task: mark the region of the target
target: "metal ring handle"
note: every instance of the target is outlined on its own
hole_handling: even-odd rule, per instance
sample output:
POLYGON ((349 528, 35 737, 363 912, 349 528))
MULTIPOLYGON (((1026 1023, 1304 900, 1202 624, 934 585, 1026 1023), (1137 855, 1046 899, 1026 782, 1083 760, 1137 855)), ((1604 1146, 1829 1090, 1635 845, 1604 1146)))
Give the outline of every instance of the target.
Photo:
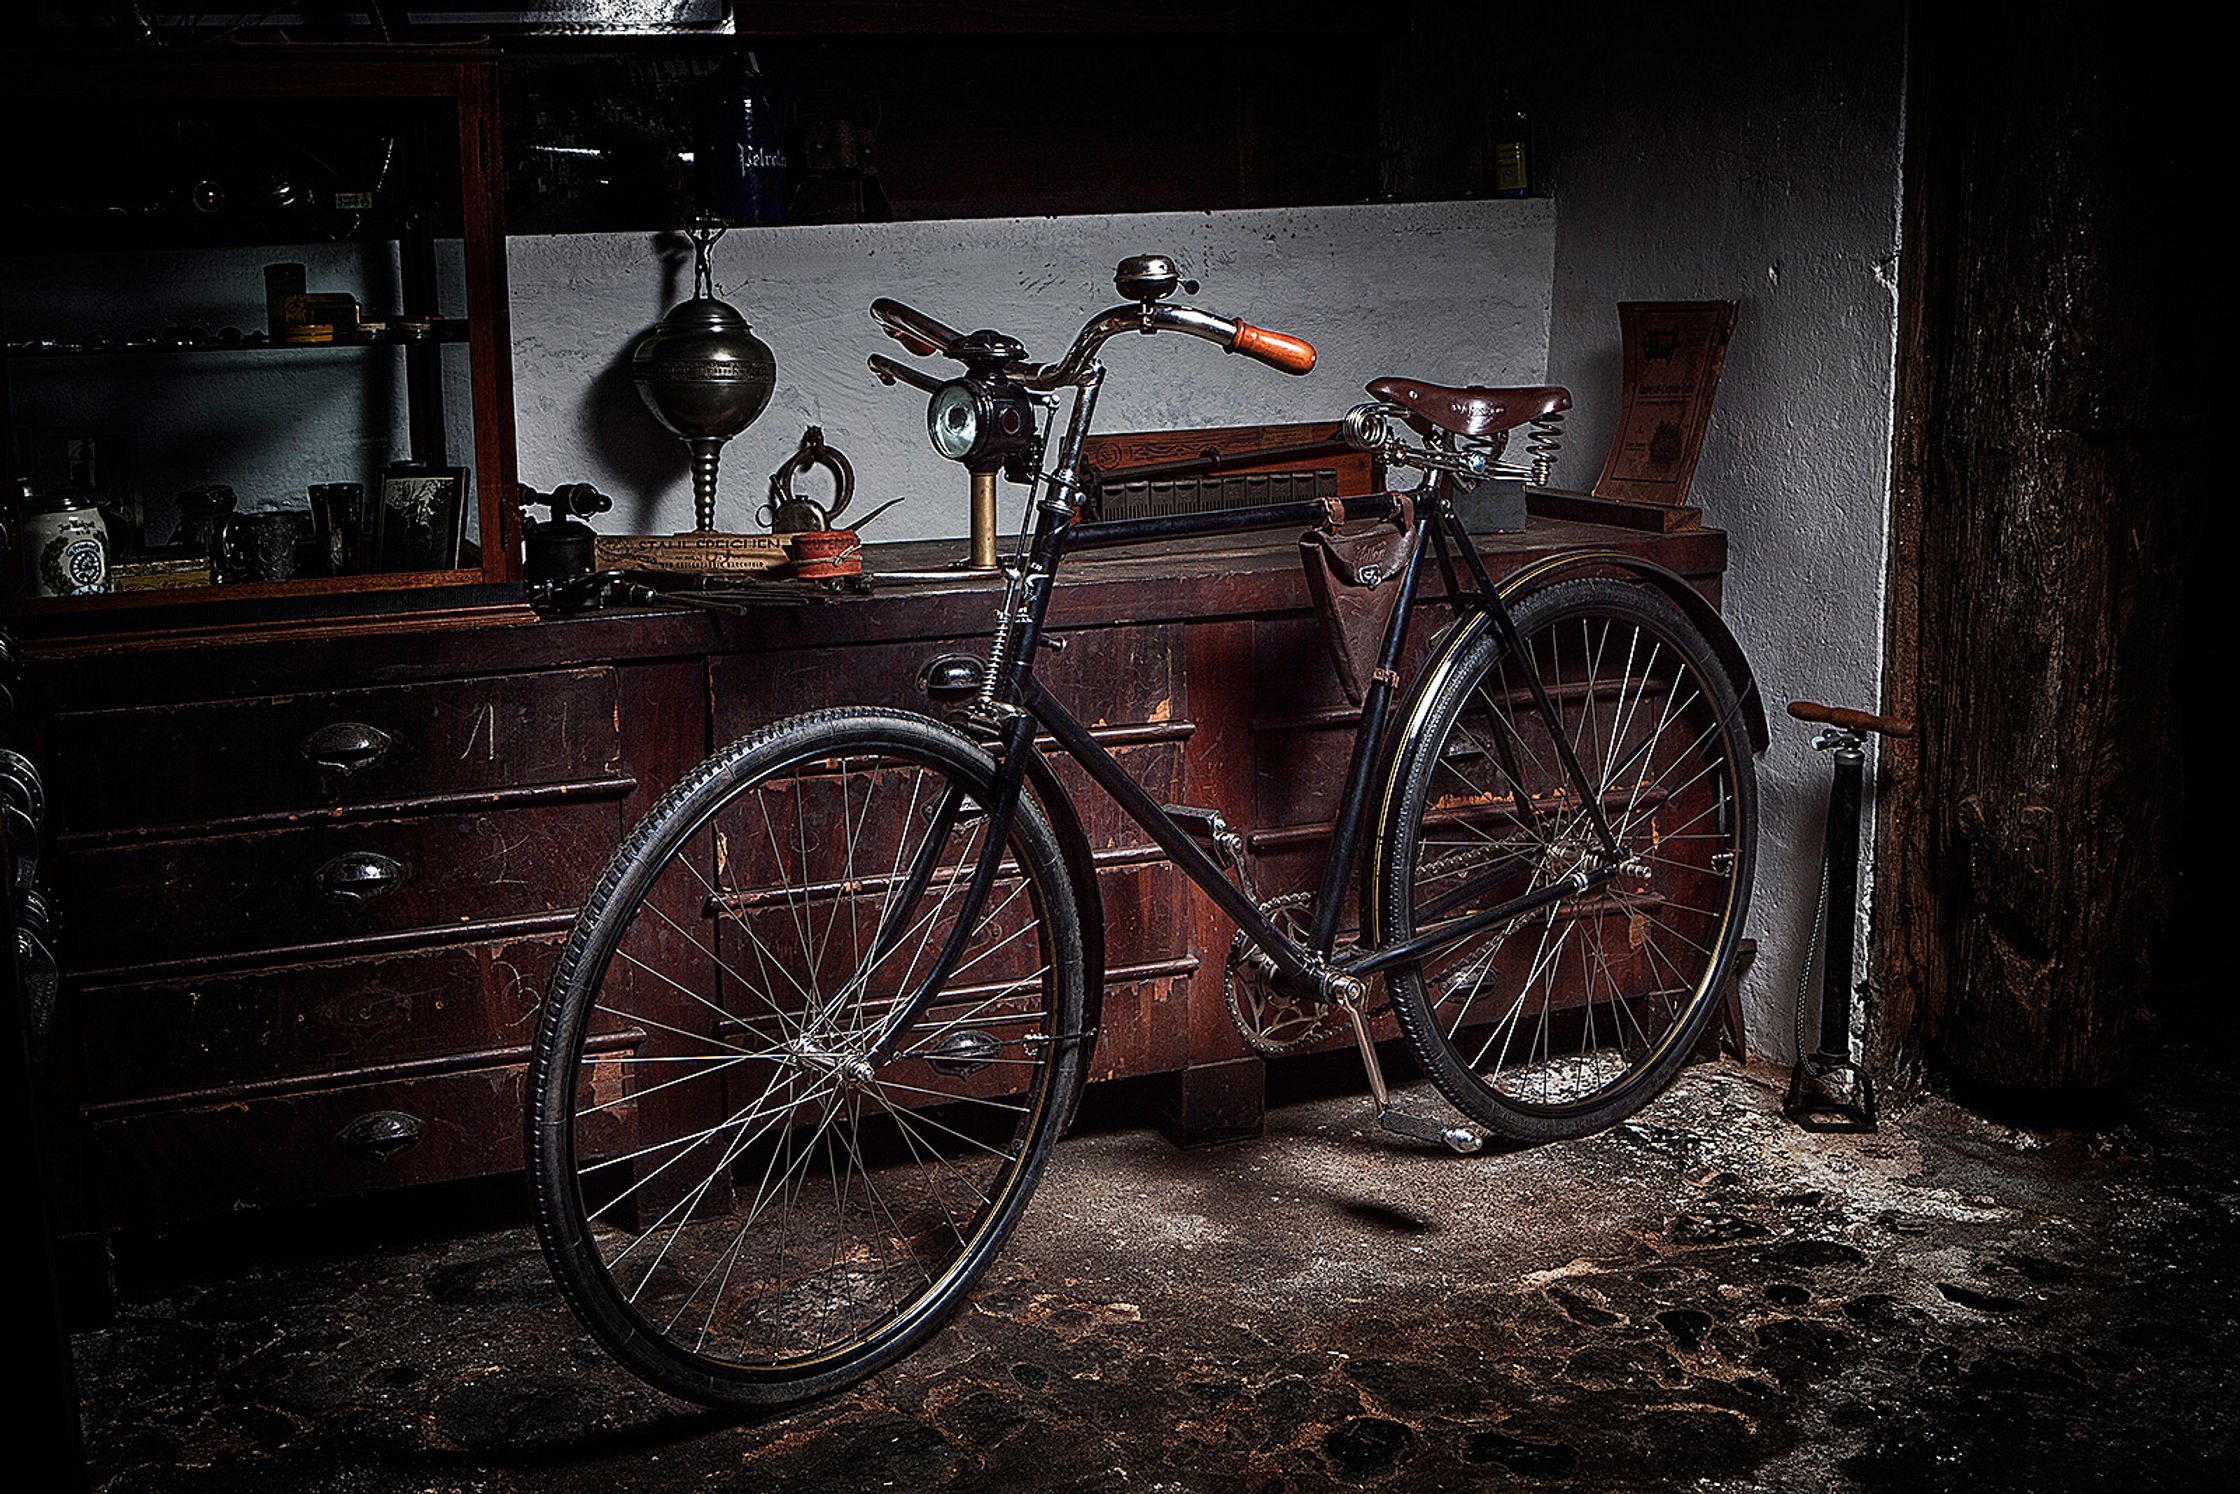
POLYGON ((394 746, 394 738, 379 728, 366 723, 346 720, 334 722, 319 728, 307 736, 299 747, 300 754, 321 769, 347 776, 372 766, 387 756, 394 746))
POLYGON ((353 904, 365 904, 391 894, 409 875, 410 868, 401 861, 373 852, 351 852, 334 858, 320 866, 314 874, 314 881, 325 896, 336 901, 353 904))
POLYGON ((856 486, 852 465, 838 449, 825 443, 821 427, 812 425, 805 429, 797 451, 771 475, 765 522, 773 526, 778 508, 792 496, 793 477, 820 466, 830 473, 835 485, 833 500, 824 510, 829 525, 847 507, 856 486))
POLYGON ((21 753, 9 748, 0 748, 0 790, 17 803, 35 826, 43 824, 47 809, 47 799, 41 774, 35 764, 21 753))
POLYGON ((375 1161, 385 1162, 418 1144, 425 1132, 425 1123, 421 1118, 400 1110, 385 1110, 367 1113, 352 1120, 335 1136, 336 1144, 343 1149, 375 1161))

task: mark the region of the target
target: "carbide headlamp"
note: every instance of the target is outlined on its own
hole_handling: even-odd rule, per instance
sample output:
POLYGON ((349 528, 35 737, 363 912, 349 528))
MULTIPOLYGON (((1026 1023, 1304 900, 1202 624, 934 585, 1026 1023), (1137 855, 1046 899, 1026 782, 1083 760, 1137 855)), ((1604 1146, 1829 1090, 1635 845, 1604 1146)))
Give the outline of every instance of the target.
POLYGON ((937 453, 974 470, 992 471, 1029 450, 1035 440, 1036 424, 1030 400, 1018 390, 1000 384, 990 387, 967 378, 945 383, 931 395, 927 416, 929 436, 937 453))

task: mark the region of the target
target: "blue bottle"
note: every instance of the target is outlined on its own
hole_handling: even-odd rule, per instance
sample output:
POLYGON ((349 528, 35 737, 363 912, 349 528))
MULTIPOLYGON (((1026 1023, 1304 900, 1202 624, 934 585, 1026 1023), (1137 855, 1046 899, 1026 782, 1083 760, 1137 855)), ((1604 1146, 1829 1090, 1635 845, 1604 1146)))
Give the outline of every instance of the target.
POLYGON ((740 225, 771 225, 785 222, 788 192, 784 123, 754 54, 747 53, 743 62, 728 63, 716 76, 695 147, 695 164, 702 209, 715 216, 740 225))

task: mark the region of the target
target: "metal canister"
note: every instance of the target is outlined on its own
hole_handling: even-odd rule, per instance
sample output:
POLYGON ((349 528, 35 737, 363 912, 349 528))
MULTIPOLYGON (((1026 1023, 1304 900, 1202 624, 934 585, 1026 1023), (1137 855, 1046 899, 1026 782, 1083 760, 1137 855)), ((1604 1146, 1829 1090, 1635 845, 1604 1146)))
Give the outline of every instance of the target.
POLYGON ((109 535, 94 494, 70 490, 46 495, 33 494, 26 483, 21 493, 22 522, 20 540, 30 596, 61 597, 105 593, 109 588, 109 535))

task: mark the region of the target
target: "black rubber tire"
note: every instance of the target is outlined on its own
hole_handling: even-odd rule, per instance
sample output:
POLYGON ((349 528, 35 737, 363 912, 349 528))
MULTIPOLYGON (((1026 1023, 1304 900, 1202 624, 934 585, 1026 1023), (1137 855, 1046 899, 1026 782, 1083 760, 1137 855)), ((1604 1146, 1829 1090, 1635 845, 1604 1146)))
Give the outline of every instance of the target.
MULTIPOLYGON (((1736 824, 1729 900, 1710 959, 1683 1012, 1643 1061, 1592 1101, 1569 1106, 1532 1106, 1515 1103, 1477 1076, 1470 1062, 1441 1030, 1420 964, 1388 971, 1387 985, 1398 1024, 1429 1078, 1458 1110, 1502 1137, 1533 1142, 1574 1138, 1595 1133, 1625 1118, 1662 1092, 1687 1060, 1718 1005, 1747 914, 1758 827, 1755 769, 1743 712, 1718 653, 1671 601, 1647 587, 1609 578, 1590 577, 1554 584, 1514 602, 1510 611, 1519 637, 1529 640, 1560 623, 1606 618, 1645 629, 1674 649, 1703 692, 1719 728, 1713 736, 1730 772, 1736 824)), ((1493 673, 1505 653, 1496 630, 1486 625, 1471 637, 1396 753, 1376 875, 1390 942, 1413 936, 1416 855, 1433 784, 1451 728, 1475 689, 1493 673)))
MULTIPOLYGON (((613 949, 646 892, 670 858, 735 792, 792 764, 874 749, 913 753, 953 771, 986 802, 996 765, 985 751, 949 727, 918 714, 878 709, 840 709, 790 718, 717 751, 677 783, 632 831, 598 879, 557 965, 532 1054, 527 1115, 528 1170, 539 1238, 552 1273, 571 1309, 606 1349, 638 1376, 680 1398, 718 1407, 775 1407, 811 1400, 855 1383, 917 1348, 957 1311, 1020 1217, 1081 1084, 1081 1046, 1072 1040, 1049 1044, 1030 1088, 1033 1098, 1020 1154, 972 1240, 949 1269, 886 1328, 806 1372, 734 1365, 700 1357, 651 1330, 619 1294, 590 1238, 572 1151, 575 1070, 588 1020, 613 949)), ((1080 1031, 1085 990, 1078 897, 1056 838, 1030 796, 1022 794, 1008 842, 1034 879, 1052 962, 1050 1013, 1062 1033, 1080 1031)))

